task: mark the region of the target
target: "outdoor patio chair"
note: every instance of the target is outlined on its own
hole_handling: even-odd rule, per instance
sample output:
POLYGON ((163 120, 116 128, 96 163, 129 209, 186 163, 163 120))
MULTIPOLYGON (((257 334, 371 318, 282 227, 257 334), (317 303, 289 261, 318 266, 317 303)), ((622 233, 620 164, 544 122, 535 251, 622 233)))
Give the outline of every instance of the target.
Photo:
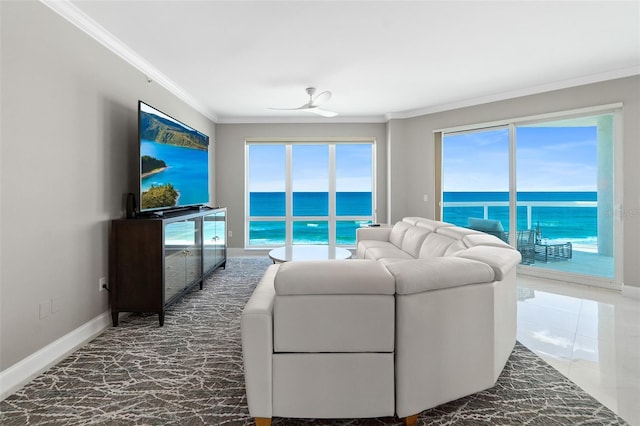
MULTIPOLYGON (((516 231, 517 248, 522 256, 522 264, 529 265, 535 263, 535 232, 532 228, 525 230, 520 230, 516 231)), ((503 226, 499 220, 468 217, 468 228, 484 232, 495 236, 508 243, 509 243, 509 232, 504 230, 503 226)))

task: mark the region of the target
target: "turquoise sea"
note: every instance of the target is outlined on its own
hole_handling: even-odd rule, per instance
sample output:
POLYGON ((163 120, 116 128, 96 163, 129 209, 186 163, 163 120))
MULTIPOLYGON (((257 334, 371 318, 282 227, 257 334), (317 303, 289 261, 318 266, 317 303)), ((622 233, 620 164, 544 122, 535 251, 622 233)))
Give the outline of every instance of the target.
MULTIPOLYGON (((372 216, 372 192, 337 192, 336 197, 336 215, 347 217, 362 217, 362 220, 338 220, 336 226, 336 240, 339 245, 355 245, 355 230, 363 223, 370 223, 372 216)), ((250 192, 250 215, 254 217, 280 217, 285 216, 285 192, 250 192)), ((329 212, 329 194, 325 192, 293 192, 293 216, 327 216, 329 212)), ((251 221, 249 229, 250 245, 281 245, 285 243, 285 221, 251 221)), ((295 221, 293 227, 293 238, 295 244, 326 244, 329 238, 328 221, 320 220, 316 221, 295 221)))
MULTIPOLYGON (((583 246, 595 245, 597 241, 597 207, 593 206, 597 200, 597 192, 520 192, 518 196, 518 230, 528 229, 527 203, 561 202, 562 206, 531 206, 531 229, 539 226, 543 238, 551 242, 557 241, 570 242, 583 246)), ((487 218, 500 220, 505 230, 510 230, 508 207, 508 192, 447 192, 443 194, 443 202, 459 202, 472 204, 468 206, 444 207, 442 220, 462 226, 467 226, 469 217, 484 217, 484 202, 503 204, 487 207, 487 218)), ((256 221, 251 223, 249 231, 251 245, 274 245, 285 244, 285 221, 256 221)), ((285 192, 252 192, 250 196, 251 206, 251 216, 285 216, 285 192)), ((337 194, 336 207, 337 216, 371 216, 371 192, 343 192, 337 194)), ((293 216, 322 216, 328 214, 328 193, 320 192, 293 193, 293 216)), ((322 244, 328 241, 328 221, 302 221, 294 223, 294 241, 298 244, 322 244)), ((346 220, 337 222, 337 244, 350 245, 355 244, 355 229, 369 220, 346 220)))

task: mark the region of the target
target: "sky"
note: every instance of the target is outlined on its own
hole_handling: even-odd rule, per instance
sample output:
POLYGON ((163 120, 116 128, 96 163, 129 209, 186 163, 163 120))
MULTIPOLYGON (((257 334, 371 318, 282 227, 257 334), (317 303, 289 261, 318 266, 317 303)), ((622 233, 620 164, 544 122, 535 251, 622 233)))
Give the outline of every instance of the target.
MULTIPOLYGON (((516 171, 518 191, 597 191, 597 127, 516 127, 516 171)), ((509 137, 508 128, 445 136, 443 144, 443 192, 463 191, 509 191, 509 137)))
MULTIPOLYGON (((371 144, 336 144, 336 191, 341 192, 372 192, 372 151, 371 144)), ((301 144, 292 146, 292 158, 293 192, 327 192, 329 188, 329 151, 326 145, 301 144)), ((249 192, 285 192, 285 145, 257 144, 251 144, 249 156, 249 192)))
MULTIPOLYGON (((523 126, 516 128, 517 154, 517 190, 521 192, 528 191, 597 191, 597 126, 557 126, 551 127, 523 126)), ((463 191, 509 191, 509 130, 504 128, 449 135, 445 135, 443 146, 443 192, 463 191)), ((250 148, 249 165, 249 191, 254 192, 285 192, 285 145, 252 144, 250 148)), ((317 191, 328 192, 329 167, 329 155, 326 145, 301 144, 293 146, 293 192, 317 191)), ((371 191, 371 144, 337 144, 336 149, 337 192, 371 191)))

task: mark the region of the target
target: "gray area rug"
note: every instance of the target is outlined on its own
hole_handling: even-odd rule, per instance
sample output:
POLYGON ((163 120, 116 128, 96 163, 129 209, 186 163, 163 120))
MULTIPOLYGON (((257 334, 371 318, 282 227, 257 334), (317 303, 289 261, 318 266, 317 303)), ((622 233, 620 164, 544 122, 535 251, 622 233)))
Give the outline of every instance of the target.
MULTIPOLYGON (((217 271, 205 281, 204 291, 193 290, 167 312, 164 327, 158 327, 158 315, 148 316, 133 315, 121 321, 119 326, 108 330, 16 393, 0 403, 0 425, 119 425, 134 424, 157 425, 253 425, 246 406, 241 348, 239 316, 253 289, 271 260, 264 258, 229 258, 226 269, 217 271)), ((518 342, 496 387, 422 412, 418 423, 433 425, 622 425, 626 423, 518 342)), ((346 420, 321 420, 273 419, 275 425, 400 425, 398 418, 346 420)))

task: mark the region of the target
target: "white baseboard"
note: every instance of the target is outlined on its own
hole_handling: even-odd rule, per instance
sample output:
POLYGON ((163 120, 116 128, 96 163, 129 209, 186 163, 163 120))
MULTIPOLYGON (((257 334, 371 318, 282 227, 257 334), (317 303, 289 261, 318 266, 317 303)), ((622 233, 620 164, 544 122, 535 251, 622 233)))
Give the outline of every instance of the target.
POLYGON ((640 287, 636 287, 627 285, 623 285, 622 292, 622 296, 627 297, 635 299, 640 300, 640 287))
POLYGON ((74 351, 88 342, 111 325, 111 318, 110 311, 106 311, 98 316, 27 357, 8 368, 0 372, 0 402, 17 391, 40 374, 59 362, 74 351))
POLYGON ((227 248, 227 257, 258 257, 262 256, 267 257, 270 249, 256 249, 246 250, 242 248, 227 248))

